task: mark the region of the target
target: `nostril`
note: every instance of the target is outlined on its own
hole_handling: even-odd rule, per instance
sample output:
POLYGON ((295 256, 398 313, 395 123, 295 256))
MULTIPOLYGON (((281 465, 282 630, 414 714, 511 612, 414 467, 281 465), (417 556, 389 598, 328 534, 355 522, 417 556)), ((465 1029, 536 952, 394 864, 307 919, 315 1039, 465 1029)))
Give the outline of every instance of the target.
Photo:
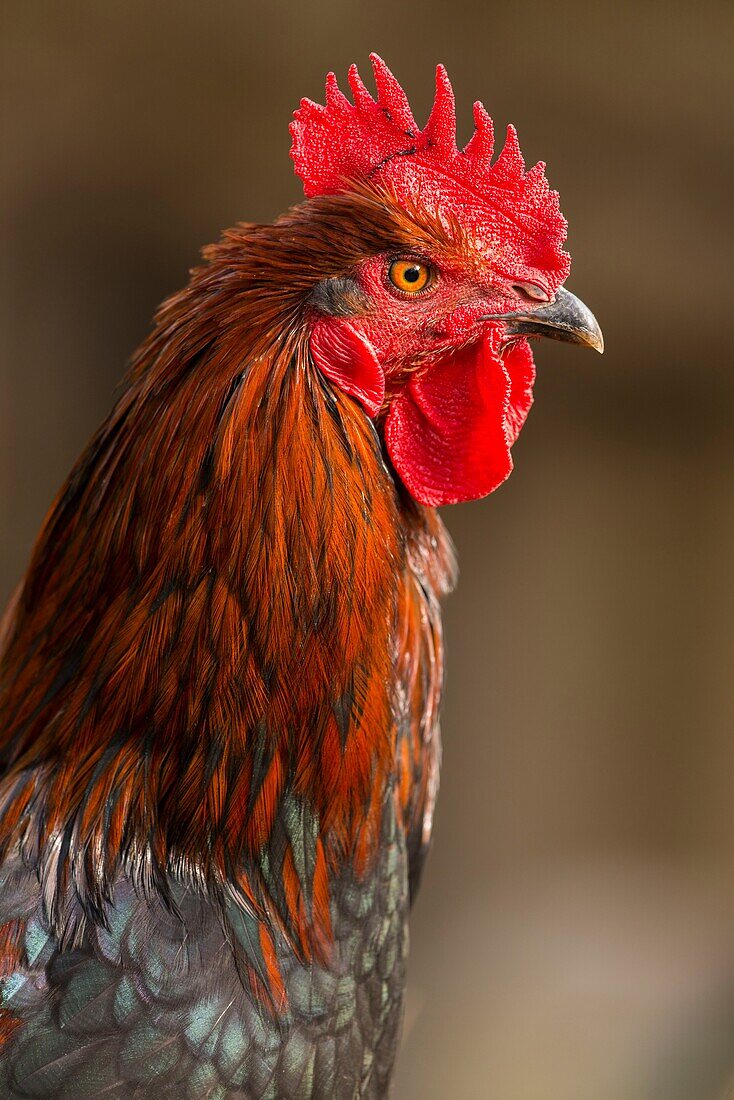
POLYGON ((549 303, 550 299, 549 295, 543 288, 528 282, 519 282, 512 285, 511 290, 519 297, 526 302, 537 303, 549 303))

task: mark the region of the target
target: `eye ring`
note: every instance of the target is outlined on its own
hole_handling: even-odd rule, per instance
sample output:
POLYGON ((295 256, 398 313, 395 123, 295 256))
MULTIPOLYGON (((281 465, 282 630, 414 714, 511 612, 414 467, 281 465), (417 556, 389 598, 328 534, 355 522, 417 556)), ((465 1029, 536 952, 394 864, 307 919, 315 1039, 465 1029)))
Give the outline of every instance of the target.
POLYGON ((418 259, 406 257, 401 257, 391 261, 388 266, 387 275, 390 286, 405 296, 414 297, 431 289, 435 282, 435 270, 428 264, 418 259))

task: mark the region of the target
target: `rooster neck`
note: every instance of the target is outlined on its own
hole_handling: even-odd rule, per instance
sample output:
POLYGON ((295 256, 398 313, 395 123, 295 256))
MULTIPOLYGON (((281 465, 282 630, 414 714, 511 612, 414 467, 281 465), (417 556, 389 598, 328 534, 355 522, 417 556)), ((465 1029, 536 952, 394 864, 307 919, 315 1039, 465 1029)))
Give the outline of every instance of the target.
POLYGON ((182 314, 164 344, 157 331, 140 354, 131 386, 79 462, 48 516, 10 622, 2 670, 0 753, 5 761, 0 839, 6 848, 19 838, 46 871, 52 911, 62 920, 63 896, 73 879, 88 916, 104 912, 105 896, 120 864, 156 886, 172 866, 196 882, 233 884, 255 907, 272 906, 305 953, 329 939, 329 882, 347 860, 364 869, 378 841, 383 799, 395 768, 394 700, 396 616, 407 573, 408 531, 421 528, 419 509, 401 506, 372 425, 349 399, 327 387, 296 339, 254 356, 204 330, 192 353, 184 301, 182 314))

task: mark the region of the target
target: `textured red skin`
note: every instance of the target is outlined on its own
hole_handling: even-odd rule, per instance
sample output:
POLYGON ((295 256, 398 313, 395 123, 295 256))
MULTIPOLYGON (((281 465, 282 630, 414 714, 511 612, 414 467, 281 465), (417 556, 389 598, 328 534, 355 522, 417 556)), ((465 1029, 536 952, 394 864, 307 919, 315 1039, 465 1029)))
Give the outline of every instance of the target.
POLYGON ((481 498, 496 489, 509 475, 512 469, 510 447, 524 421, 532 401, 533 365, 529 347, 524 341, 503 357, 493 350, 489 338, 485 338, 452 354, 447 354, 431 369, 411 380, 392 404, 385 426, 385 437, 391 457, 409 491, 424 504, 438 506, 481 498))
POLYGON ((327 76, 325 108, 304 98, 291 126, 293 141, 291 154, 308 196, 344 191, 350 179, 369 178, 389 183, 397 197, 415 201, 445 217, 452 215, 488 249, 498 248, 533 266, 554 270, 566 278, 569 258, 560 250, 567 227, 559 209, 557 193, 549 188, 541 161, 526 174, 514 127, 508 127, 505 145, 495 163, 491 163, 494 146, 493 123, 480 102, 474 104, 475 133, 462 151, 456 147, 454 94, 443 65, 437 67, 435 104, 424 130, 417 128, 404 92, 380 58, 371 56, 378 96, 376 102, 367 91, 354 65, 349 72, 349 82, 355 101, 353 105, 342 95, 333 72, 327 76))
POLYGON ((417 128, 404 92, 380 58, 371 56, 378 98, 370 96, 353 65, 348 74, 354 104, 340 92, 333 72, 327 78, 325 107, 304 99, 292 122, 292 156, 307 196, 342 192, 365 179, 385 189, 410 215, 418 207, 457 241, 466 257, 463 268, 434 261, 441 275, 437 292, 407 300, 384 286, 385 256, 366 261, 357 276, 375 308, 346 327, 343 319, 323 319, 312 341, 313 356, 328 378, 361 401, 368 415, 375 416, 379 383, 365 346, 374 351, 392 400, 385 426, 386 443, 393 463, 411 494, 423 504, 439 505, 482 497, 502 483, 512 469, 510 451, 532 402, 533 364, 528 344, 516 344, 502 352, 503 324, 485 318, 523 308, 526 303, 517 297, 516 284, 532 282, 551 300, 568 275, 571 260, 561 247, 567 231, 556 193, 549 188, 542 161, 526 173, 514 128, 509 126, 504 147, 493 164, 493 124, 480 102, 474 105, 475 132, 463 151, 456 147, 454 94, 443 66, 437 67, 435 104, 424 130, 417 128), (415 371, 415 362, 430 364, 415 371))
POLYGON ((375 416, 381 408, 385 394, 385 376, 372 346, 369 341, 350 321, 332 318, 319 321, 315 324, 310 337, 310 348, 313 359, 324 375, 351 396, 359 400, 368 415, 375 416))

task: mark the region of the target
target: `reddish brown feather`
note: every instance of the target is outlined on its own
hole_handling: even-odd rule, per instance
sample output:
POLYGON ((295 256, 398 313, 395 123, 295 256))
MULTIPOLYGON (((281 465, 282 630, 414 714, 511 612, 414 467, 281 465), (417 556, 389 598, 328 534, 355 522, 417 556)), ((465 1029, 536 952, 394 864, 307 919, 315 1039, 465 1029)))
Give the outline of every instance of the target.
MULTIPOLYGON (((22 840, 41 855, 65 833, 71 845, 56 886, 62 892, 72 866, 83 868, 89 904, 102 906, 106 887, 121 866, 132 867, 149 848, 157 875, 175 869, 212 884, 236 881, 249 905, 274 914, 305 956, 323 949, 330 935, 329 878, 349 859, 363 872, 376 848, 386 785, 397 768, 393 698, 396 621, 402 619, 400 669, 411 683, 415 653, 441 642, 414 606, 418 593, 406 563, 414 528, 435 551, 439 520, 400 502, 372 426, 351 399, 327 388, 308 356, 308 293, 315 283, 389 247, 414 247, 432 231, 368 189, 312 201, 269 227, 244 226, 227 233, 184 289, 161 307, 154 331, 135 357, 129 387, 78 463, 44 523, 22 591, 3 625, 6 641, 0 672, 0 761, 8 772, 0 788, 0 849, 22 840), (283 861, 284 911, 259 870, 285 796, 307 798, 320 828, 310 916, 289 850, 283 861)), ((427 798, 417 767, 408 778, 402 764, 401 801, 407 817, 416 817, 427 798)), ((413 763, 429 735, 419 722, 411 735, 413 763)), ((446 579, 428 578, 438 592, 446 579)))

